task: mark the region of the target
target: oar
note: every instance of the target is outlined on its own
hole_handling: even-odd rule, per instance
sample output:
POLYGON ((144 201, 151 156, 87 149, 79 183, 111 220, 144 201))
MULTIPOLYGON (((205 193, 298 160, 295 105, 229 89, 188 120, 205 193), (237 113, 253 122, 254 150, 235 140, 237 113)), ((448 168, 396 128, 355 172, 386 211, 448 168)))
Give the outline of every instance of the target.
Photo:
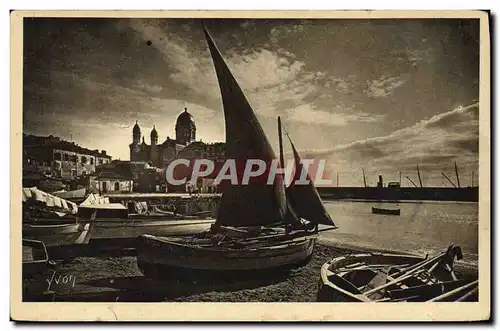
POLYGON ((367 295, 375 293, 391 285, 396 284, 402 281, 412 277, 424 271, 424 267, 432 263, 446 254, 447 253, 443 253, 429 260, 426 260, 418 263, 409 269, 397 278, 377 288, 371 290, 364 293, 364 295, 367 295))
POLYGON ((464 300, 473 294, 478 291, 478 286, 476 286, 476 287, 472 289, 472 290, 468 292, 458 299, 455 301, 460 302, 464 300))
POLYGON ((434 302, 442 300, 447 298, 455 294, 472 287, 478 284, 478 280, 475 281, 461 287, 457 288, 456 289, 443 294, 432 299, 427 301, 428 302, 434 302))
POLYGON ((376 288, 370 290, 362 294, 365 296, 378 292, 383 289, 412 277, 413 277, 424 271, 424 269, 422 269, 418 270, 412 271, 389 282, 376 288))
POLYGON ((396 276, 401 275, 406 273, 411 272, 420 268, 421 267, 426 266, 432 263, 445 256, 448 253, 444 252, 446 253, 442 253, 435 257, 428 260, 424 260, 415 264, 404 269, 402 269, 398 272, 396 274, 392 275, 393 277, 396 276))

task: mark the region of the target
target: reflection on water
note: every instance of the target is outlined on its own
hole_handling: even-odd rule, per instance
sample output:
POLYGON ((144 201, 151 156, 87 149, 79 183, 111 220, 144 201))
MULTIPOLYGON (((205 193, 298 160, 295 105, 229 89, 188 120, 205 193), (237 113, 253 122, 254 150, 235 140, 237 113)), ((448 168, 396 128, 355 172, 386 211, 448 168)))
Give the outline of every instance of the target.
POLYGON ((478 242, 478 203, 450 202, 432 202, 428 201, 416 202, 391 203, 346 201, 325 201, 326 208, 339 227, 335 230, 321 233, 324 240, 332 240, 347 244, 353 244, 368 248, 377 248, 409 252, 420 254, 430 254, 440 253, 452 244, 461 246, 464 256, 464 262, 468 264, 477 264, 478 242), (372 214, 371 207, 388 208, 401 208, 401 216, 372 214))

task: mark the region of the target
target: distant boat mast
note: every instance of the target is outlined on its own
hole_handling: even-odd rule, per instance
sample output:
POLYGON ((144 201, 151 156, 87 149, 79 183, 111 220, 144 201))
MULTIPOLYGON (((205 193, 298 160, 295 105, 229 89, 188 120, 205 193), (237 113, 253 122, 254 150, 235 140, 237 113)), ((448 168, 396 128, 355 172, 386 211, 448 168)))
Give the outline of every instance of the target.
POLYGON ((362 168, 363 175, 364 187, 367 187, 366 178, 364 168, 362 168))
POLYGON ((421 178, 418 163, 417 166, 417 172, 420 185, 421 189, 423 187, 421 178))
POLYGON ((451 183, 452 187, 453 185, 456 189, 457 187, 446 174, 442 172, 442 175, 451 183))
POLYGON ((458 188, 462 187, 460 185, 459 173, 458 172, 457 164, 455 161, 455 171, 457 179, 458 188))

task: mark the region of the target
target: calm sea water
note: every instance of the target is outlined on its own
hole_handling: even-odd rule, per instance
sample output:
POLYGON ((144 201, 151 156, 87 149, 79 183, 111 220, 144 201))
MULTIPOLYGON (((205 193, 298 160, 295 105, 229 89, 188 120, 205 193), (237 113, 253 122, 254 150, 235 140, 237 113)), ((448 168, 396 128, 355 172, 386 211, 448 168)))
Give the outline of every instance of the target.
POLYGON ((339 227, 337 230, 322 232, 322 239, 367 248, 375 248, 393 250, 425 255, 439 254, 452 244, 461 246, 464 257, 462 262, 466 264, 477 265, 478 243, 478 203, 425 201, 419 202, 387 203, 347 201, 324 201, 326 208, 339 227), (401 208, 401 216, 383 215, 372 214, 371 207, 401 208))

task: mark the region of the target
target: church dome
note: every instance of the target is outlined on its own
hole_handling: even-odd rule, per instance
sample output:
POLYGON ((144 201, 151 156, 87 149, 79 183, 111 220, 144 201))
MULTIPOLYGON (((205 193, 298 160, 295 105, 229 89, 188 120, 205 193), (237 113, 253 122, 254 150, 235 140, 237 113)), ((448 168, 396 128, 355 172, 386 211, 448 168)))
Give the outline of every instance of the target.
POLYGON ((156 129, 155 130, 155 126, 154 125, 150 135, 151 137, 155 137, 158 138, 158 133, 156 129))
POLYGON ((195 126, 195 123, 194 118, 187 110, 187 108, 184 108, 184 112, 183 112, 179 115, 177 119, 176 126, 195 126))
POLYGON ((141 130, 138 124, 138 121, 136 121, 136 123, 133 128, 133 134, 141 135, 139 134, 141 134, 141 130))

